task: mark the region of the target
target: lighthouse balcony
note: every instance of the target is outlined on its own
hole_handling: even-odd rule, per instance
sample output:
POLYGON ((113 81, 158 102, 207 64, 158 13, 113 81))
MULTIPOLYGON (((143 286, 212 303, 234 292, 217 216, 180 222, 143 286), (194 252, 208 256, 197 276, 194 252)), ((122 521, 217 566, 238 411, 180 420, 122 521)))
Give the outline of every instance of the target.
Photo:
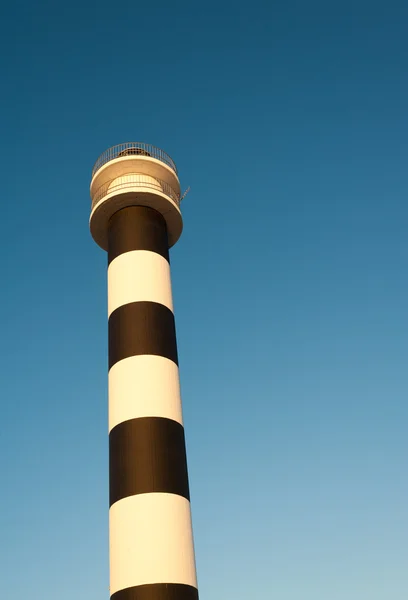
POLYGON ((141 142, 126 142, 112 147, 101 154, 98 158, 92 170, 92 178, 98 170, 110 161, 126 157, 148 157, 164 164, 172 169, 177 176, 177 169, 175 164, 169 155, 159 148, 152 145, 141 142))
POLYGON ((107 199, 112 196, 133 193, 140 196, 148 194, 166 196, 174 202, 178 207, 180 204, 180 194, 167 182, 159 178, 144 174, 138 173, 128 173, 128 174, 117 177, 102 184, 92 195, 92 209, 97 206, 102 199, 107 199))

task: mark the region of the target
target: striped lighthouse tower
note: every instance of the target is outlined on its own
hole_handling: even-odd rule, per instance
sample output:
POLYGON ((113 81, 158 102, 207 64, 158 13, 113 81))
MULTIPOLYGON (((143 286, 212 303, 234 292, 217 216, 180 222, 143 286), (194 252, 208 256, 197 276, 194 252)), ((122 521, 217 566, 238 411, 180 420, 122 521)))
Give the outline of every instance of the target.
POLYGON ((180 394, 178 362, 169 262, 169 248, 176 243, 182 233, 182 219, 180 211, 180 186, 175 164, 167 154, 152 146, 139 143, 128 143, 111 148, 99 157, 92 172, 90 229, 94 241, 108 253, 109 407, 109 476, 110 500, 109 521, 110 555, 110 594, 112 600, 198 600, 184 432, 180 394))

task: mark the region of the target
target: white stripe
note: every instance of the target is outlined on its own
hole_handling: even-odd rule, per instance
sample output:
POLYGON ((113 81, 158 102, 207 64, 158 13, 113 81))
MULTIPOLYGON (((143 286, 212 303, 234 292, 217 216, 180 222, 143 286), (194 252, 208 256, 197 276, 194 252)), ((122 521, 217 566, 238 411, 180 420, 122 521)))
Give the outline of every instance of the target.
POLYGON ((178 583, 197 587, 190 508, 190 502, 183 497, 174 494, 156 493, 134 495, 114 503, 110 509, 110 595, 127 587, 156 583, 178 583))
POLYGON ((170 266, 167 260, 156 252, 141 250, 136 250, 123 253, 114 259, 108 267, 108 316, 112 313, 115 309, 127 303, 141 301, 151 301, 160 303, 173 310, 170 270, 170 266))
POLYGON ((127 420, 142 417, 150 417, 155 416, 169 418, 183 424, 180 393, 179 372, 177 365, 171 360, 162 356, 148 355, 137 355, 120 360, 112 366, 109 372, 109 432, 118 424, 127 420))

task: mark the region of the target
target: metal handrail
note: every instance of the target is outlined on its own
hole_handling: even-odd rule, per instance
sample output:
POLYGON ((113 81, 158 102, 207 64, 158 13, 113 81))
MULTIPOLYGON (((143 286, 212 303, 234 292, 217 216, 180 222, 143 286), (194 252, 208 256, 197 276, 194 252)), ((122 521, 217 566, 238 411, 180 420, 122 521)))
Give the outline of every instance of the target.
POLYGON ((177 175, 177 169, 175 164, 171 157, 162 150, 152 145, 141 142, 127 142, 112 147, 108 149, 100 155, 95 164, 92 171, 92 178, 97 170, 108 162, 117 158, 121 155, 123 156, 135 154, 149 156, 158 160, 164 163, 174 170, 177 175))
POLYGON ((180 206, 180 195, 166 182, 155 177, 154 180, 157 181, 157 185, 148 175, 144 180, 142 174, 139 181, 129 181, 129 175, 125 175, 107 182, 100 186, 93 195, 92 200, 91 211, 106 194, 117 191, 121 191, 128 188, 135 188, 139 187, 144 188, 150 188, 154 190, 159 191, 170 197, 175 202, 177 206, 180 206), (115 185, 110 187, 113 181, 115 181, 115 185))

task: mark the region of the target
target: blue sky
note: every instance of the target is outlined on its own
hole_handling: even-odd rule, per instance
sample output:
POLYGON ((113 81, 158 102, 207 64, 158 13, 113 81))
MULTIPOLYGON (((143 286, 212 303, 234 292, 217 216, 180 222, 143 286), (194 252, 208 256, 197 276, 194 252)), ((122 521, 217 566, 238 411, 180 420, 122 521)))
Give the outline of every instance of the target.
POLYGON ((10 600, 25 598, 98 600, 108 598, 107 355, 106 258, 88 233, 90 171, 95 160, 109 146, 125 141, 145 141, 163 148, 176 160, 184 187, 192 186, 183 206, 185 231, 172 253, 172 270, 200 594, 202 600, 405 600, 408 593, 407 425, 408 288, 407 117, 407 4, 401 1, 218 2, 24 2, 8 3, 0 23, 2 86, 2 222, 1 365, 2 395, 0 529, 1 595, 10 600))

